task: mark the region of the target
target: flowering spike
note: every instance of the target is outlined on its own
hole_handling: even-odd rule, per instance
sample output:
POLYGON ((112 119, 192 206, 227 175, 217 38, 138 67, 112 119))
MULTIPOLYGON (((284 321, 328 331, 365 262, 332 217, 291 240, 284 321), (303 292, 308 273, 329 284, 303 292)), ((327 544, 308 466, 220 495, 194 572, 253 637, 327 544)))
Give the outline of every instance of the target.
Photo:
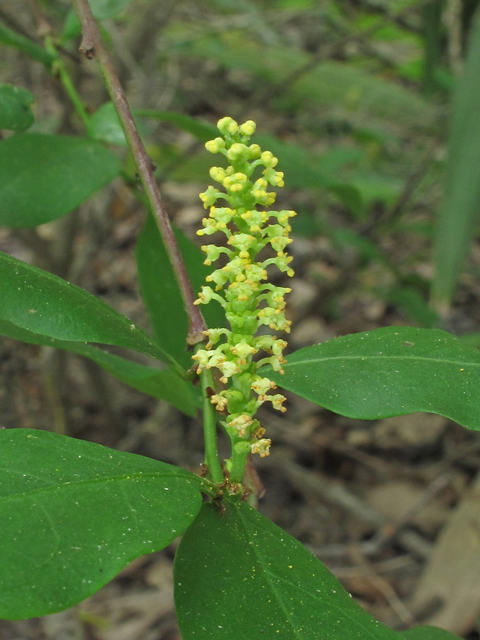
POLYGON ((217 123, 222 136, 206 143, 207 150, 214 154, 221 152, 232 163, 226 168, 212 167, 210 175, 225 191, 210 186, 200 197, 206 209, 210 207, 209 217, 204 219, 199 235, 212 235, 221 230, 227 238, 226 246, 211 244, 201 247, 207 255, 206 265, 214 263, 225 253, 229 262, 215 270, 207 277, 207 281, 216 283, 216 291, 207 285, 203 287, 196 304, 205 304, 214 299, 224 306, 231 329, 210 329, 204 333, 209 339, 206 349, 198 351, 193 357, 199 373, 203 368, 217 368, 221 375, 220 379, 228 388, 211 395, 211 403, 226 417, 223 424, 232 441, 232 460, 227 461, 227 468, 232 471, 232 482, 241 482, 241 477, 234 477, 235 456, 245 457, 250 452, 265 456, 269 454, 270 440, 263 438, 266 429, 254 418, 257 409, 265 402, 270 402, 275 409, 284 412, 285 397, 280 394, 270 394, 276 387, 274 382, 257 373, 266 363, 283 374, 283 351, 287 343, 273 335, 255 336, 259 327, 265 325, 274 331, 290 331, 290 322, 286 318, 284 297, 291 289, 267 283, 267 266, 274 265, 289 276, 293 275, 286 249, 291 241, 289 219, 297 214, 292 211, 265 211, 275 201, 275 193, 267 190, 269 186, 284 187, 284 173, 275 170, 278 160, 270 151, 262 151, 258 144, 249 145, 249 137, 255 133, 256 125, 250 120, 240 125, 231 118, 225 117, 217 123), (277 255, 257 261, 257 254, 267 246, 277 255), (214 203, 220 198, 227 201, 228 208, 217 208, 214 203), (263 173, 253 178, 254 170, 263 165, 263 173), (267 356, 253 359, 262 350, 267 356))

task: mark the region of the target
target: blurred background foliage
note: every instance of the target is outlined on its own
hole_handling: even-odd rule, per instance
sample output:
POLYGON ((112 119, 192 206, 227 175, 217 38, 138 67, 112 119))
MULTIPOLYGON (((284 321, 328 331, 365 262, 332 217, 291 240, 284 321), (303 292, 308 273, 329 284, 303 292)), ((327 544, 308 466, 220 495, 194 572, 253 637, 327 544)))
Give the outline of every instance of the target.
MULTIPOLYGON (((278 192, 278 208, 295 209, 292 250, 296 275, 288 309, 293 323, 290 345, 294 349, 348 333, 394 324, 444 328, 480 345, 480 253, 477 238, 480 203, 480 55, 479 0, 90 0, 147 146, 166 205, 195 271, 195 232, 205 214, 197 195, 207 187, 212 159, 202 144, 214 134, 216 121, 224 115, 257 121, 257 142, 279 156, 279 169, 285 172, 285 188, 278 192)), ((96 65, 79 56, 80 29, 69 0, 2 0, 0 7, 0 83, 19 86, 26 116, 20 127, 31 133, 87 136, 103 143, 122 161, 121 175, 72 211, 60 201, 55 220, 34 228, 0 226, 0 250, 53 272, 105 299, 142 328, 152 326, 140 301, 137 271, 147 274, 149 224, 139 200, 134 165, 96 65), (49 36, 85 106, 85 119, 75 109, 50 49, 44 47, 49 36)), ((366 506, 343 516, 348 500, 327 509, 319 496, 317 468, 361 492, 380 487, 390 479, 407 478, 428 491, 446 450, 457 465, 443 508, 442 523, 480 465, 478 458, 461 467, 457 452, 478 445, 474 435, 449 431, 443 418, 430 429, 425 421, 414 424, 415 443, 408 441, 405 421, 395 432, 395 444, 384 420, 370 428, 291 398, 287 422, 267 416, 275 444, 271 459, 263 461, 262 478, 268 488, 262 511, 304 542, 320 546, 381 535, 382 518, 372 527, 366 506)), ((93 440, 194 468, 202 459, 201 428, 161 402, 106 379, 96 365, 75 356, 2 340, 0 344, 0 426, 37 426, 93 440)), ((381 619, 396 628, 412 625, 412 616, 385 590, 379 599, 358 581, 349 588, 381 619)), ((395 588, 402 597, 410 595, 428 555, 419 553, 395 588)), ((0 224, 11 165, 2 156, 0 141, 0 224)), ((460 634, 472 629, 475 622, 453 612, 450 629, 460 634)), ((158 637, 122 631, 115 623, 108 638, 158 637)), ((163 638, 177 638, 167 614, 163 638)), ((7 120, 0 121, 4 142, 13 136, 7 120)), ((0 106, 10 105, 11 89, 1 89, 0 106)), ((56 638, 48 620, 39 637, 56 638)), ((425 535, 432 540, 441 525, 435 522, 425 535)), ((139 618, 147 628, 152 622, 147 612, 139 618)), ((0 626, 5 638, 19 633, 0 626)), ((23 637, 38 637, 26 626, 23 637)), ((151 285, 139 274, 143 291, 151 285)), ((104 609, 86 611, 92 618, 104 609)))
MULTIPOLYGON (((92 7, 101 24, 134 107, 150 153, 158 168, 159 183, 195 185, 205 182, 210 160, 199 141, 209 136, 208 127, 194 129, 186 115, 208 125, 227 113, 238 119, 254 118, 262 134, 259 141, 277 154, 287 177, 287 189, 279 197, 279 204, 299 209, 293 230, 298 236, 327 238, 343 273, 378 264, 389 274, 371 286, 374 297, 399 307, 410 322, 424 326, 439 324, 438 311, 448 328, 448 308, 477 223, 478 183, 475 99, 480 93, 477 69, 471 64, 467 96, 457 98, 470 35, 473 42, 477 0, 341 0, 270 0, 263 2, 244 0, 165 1, 143 0, 92 0, 92 7), (453 118, 451 150, 456 176, 447 165, 447 195, 442 201, 452 104, 460 114, 453 118), (426 306, 434 270, 428 265, 434 236, 437 240, 433 309, 426 306), (457 158, 469 155, 464 166, 457 158)), ((92 117, 94 137, 121 146, 124 139, 95 68, 80 61, 77 51, 80 27, 68 0, 5 1, 0 11, 0 43, 12 46, 12 33, 40 46, 46 23, 37 20, 41 10, 92 117)), ((83 134, 81 123, 63 94, 59 81, 39 65, 30 66, 20 44, 16 48, 2 48, 1 80, 30 89, 36 98, 34 132, 83 134)), ((340 315, 331 295, 328 315, 340 315)), ((132 173, 132 162, 126 157, 125 171, 132 173)), ((476 264, 467 266, 476 273, 476 264)))

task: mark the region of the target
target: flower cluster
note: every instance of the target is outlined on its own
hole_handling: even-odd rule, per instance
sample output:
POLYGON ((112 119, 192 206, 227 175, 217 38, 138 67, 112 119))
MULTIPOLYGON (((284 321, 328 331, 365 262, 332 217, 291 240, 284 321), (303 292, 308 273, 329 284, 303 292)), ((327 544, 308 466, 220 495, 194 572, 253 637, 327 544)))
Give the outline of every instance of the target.
POLYGON ((268 455, 271 440, 263 438, 265 430, 254 416, 258 408, 268 400, 276 410, 284 411, 284 395, 268 393, 276 388, 275 382, 258 374, 262 367, 269 363, 275 371, 283 372, 283 351, 287 343, 273 335, 255 336, 260 326, 265 325, 274 331, 290 331, 290 323, 285 316, 285 295, 291 289, 272 285, 268 281, 267 267, 274 265, 289 276, 294 276, 290 266, 291 258, 285 250, 291 241, 289 219, 297 214, 292 211, 265 211, 275 200, 275 193, 267 190, 268 186, 283 187, 283 173, 275 170, 278 160, 270 151, 262 151, 258 144, 249 144, 250 137, 255 131, 255 123, 250 120, 239 126, 232 118, 226 117, 218 121, 218 129, 223 136, 207 142, 206 147, 211 153, 224 155, 230 163, 227 168, 213 167, 210 172, 211 179, 223 186, 223 191, 211 185, 200 197, 209 213, 208 218, 203 218, 203 229, 197 232, 199 236, 209 236, 219 231, 226 236, 224 245, 210 244, 201 247, 206 254, 205 264, 210 265, 226 256, 226 264, 212 272, 207 278, 209 285, 203 286, 196 304, 206 304, 215 299, 223 306, 231 329, 212 329, 204 333, 209 339, 206 349, 200 350, 192 357, 196 360, 198 374, 205 368, 217 368, 221 374, 220 381, 229 387, 211 396, 211 401, 225 417, 223 424, 231 438, 236 454, 259 453, 262 457, 268 455), (260 178, 252 177, 257 167, 263 168, 260 178), (256 260, 259 253, 264 250, 265 260, 256 260), (223 200, 227 206, 216 207, 217 200, 223 200), (260 351, 265 352, 259 359, 253 359, 260 351))

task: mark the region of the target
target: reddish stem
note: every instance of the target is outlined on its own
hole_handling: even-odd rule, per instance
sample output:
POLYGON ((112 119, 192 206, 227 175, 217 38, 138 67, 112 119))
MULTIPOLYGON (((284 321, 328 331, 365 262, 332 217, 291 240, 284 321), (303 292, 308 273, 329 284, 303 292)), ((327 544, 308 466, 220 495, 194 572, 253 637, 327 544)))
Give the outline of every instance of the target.
POLYGON ((189 320, 189 329, 187 343, 192 346, 204 340, 203 332, 207 329, 205 322, 198 306, 194 305, 195 295, 180 252, 167 214, 164 207, 158 187, 153 174, 153 164, 148 155, 139 134, 125 95, 107 50, 102 41, 96 21, 92 13, 88 0, 72 0, 82 26, 82 39, 80 50, 88 60, 96 57, 102 72, 109 93, 122 126, 126 139, 135 161, 139 176, 152 209, 155 215, 169 258, 180 288, 184 304, 189 320))

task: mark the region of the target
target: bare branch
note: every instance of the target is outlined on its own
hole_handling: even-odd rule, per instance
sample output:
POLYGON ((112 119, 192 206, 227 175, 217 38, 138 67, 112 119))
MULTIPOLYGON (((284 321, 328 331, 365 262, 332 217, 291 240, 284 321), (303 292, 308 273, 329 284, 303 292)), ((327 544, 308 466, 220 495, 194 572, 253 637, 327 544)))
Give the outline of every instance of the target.
POLYGON ((189 331, 187 341, 189 345, 193 345, 204 340, 203 332, 207 327, 198 306, 194 305, 195 295, 179 250, 153 174, 153 165, 146 151, 137 129, 125 95, 114 68, 108 52, 102 41, 97 24, 91 10, 88 0, 72 0, 76 11, 81 23, 83 35, 80 50, 88 60, 96 57, 104 78, 109 93, 123 128, 127 142, 134 158, 141 181, 152 210, 155 215, 170 261, 178 282, 189 319, 189 331))

